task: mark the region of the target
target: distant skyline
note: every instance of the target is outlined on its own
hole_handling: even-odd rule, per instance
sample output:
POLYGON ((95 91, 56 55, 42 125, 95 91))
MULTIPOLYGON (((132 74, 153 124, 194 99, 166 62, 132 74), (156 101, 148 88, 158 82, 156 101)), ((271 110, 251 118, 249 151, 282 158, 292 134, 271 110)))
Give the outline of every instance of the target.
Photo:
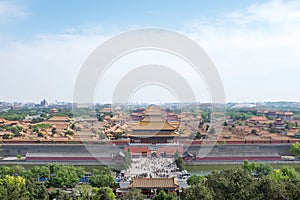
MULTIPOLYGON (((89 2, 81 1, 74 3, 69 1, 21 0, 1 0, 0 5, 0 82, 1 88, 0 101, 16 102, 38 102, 45 98, 49 102, 61 101, 72 102, 75 81, 81 66, 90 53, 105 40, 119 33, 137 28, 150 27, 166 28, 180 32, 194 40, 204 49, 214 62, 222 78, 227 102, 300 101, 300 83, 298 79, 300 72, 300 1, 263 1, 253 0, 237 1, 187 1, 171 0, 161 1, 157 0, 149 1, 111 1, 103 2, 94 0, 89 2)), ((99 84, 105 85, 104 94, 96 91, 95 102, 109 102, 116 82, 134 66, 145 64, 162 63, 176 68, 187 69, 180 73, 189 79, 199 101, 204 102, 209 101, 209 93, 205 88, 205 84, 191 73, 188 69, 188 65, 167 55, 150 52, 147 54, 134 54, 118 61, 99 84)), ((132 100, 141 102, 176 101, 175 97, 169 92, 161 88, 153 87, 145 87, 135 93, 132 100)))
MULTIPOLYGON (((12 102, 6 101, 0 101, 0 104, 4 103, 7 104, 24 104, 22 105, 29 104, 42 104, 40 103, 44 100, 46 100, 48 106, 49 105, 62 105, 73 104, 73 102, 56 100, 57 101, 51 102, 52 101, 47 101, 47 99, 41 99, 40 101, 10 101, 12 102)), ((231 102, 226 102, 226 104, 244 105, 257 104, 295 104, 300 105, 300 101, 265 101, 251 102, 253 101, 245 102, 237 102, 229 101, 231 102)), ((162 102, 158 102, 160 101, 154 102, 149 101, 147 102, 128 102, 128 104, 134 104, 139 105, 137 104, 144 105, 148 105, 155 104, 153 105, 173 104, 209 104, 212 102, 168 102, 166 101, 162 102)), ((87 105, 92 104, 96 105, 97 104, 101 105, 108 104, 112 104, 108 102, 94 102, 92 103, 77 103, 80 105, 87 105)), ((123 103, 119 103, 120 104, 125 104, 123 103)), ((117 103, 113 105, 117 105, 117 103)), ((217 104, 219 103, 214 103, 217 104)))

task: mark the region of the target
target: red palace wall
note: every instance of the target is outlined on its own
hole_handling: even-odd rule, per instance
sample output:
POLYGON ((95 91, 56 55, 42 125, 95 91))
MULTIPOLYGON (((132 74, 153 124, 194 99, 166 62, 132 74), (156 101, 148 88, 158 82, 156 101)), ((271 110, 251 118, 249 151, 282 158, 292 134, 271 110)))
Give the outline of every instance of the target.
POLYGON ((142 155, 143 152, 147 152, 147 156, 149 157, 151 156, 151 152, 155 151, 157 155, 157 157, 160 157, 161 153, 166 153, 166 155, 174 155, 176 152, 177 151, 181 154, 183 154, 183 147, 181 146, 165 146, 155 147, 158 149, 152 150, 147 147, 149 146, 128 146, 123 149, 126 151, 130 150, 130 153, 133 155, 142 155))
POLYGON ((275 156, 271 157, 272 156, 268 157, 208 157, 200 158, 196 158, 193 160, 191 161, 242 161, 246 160, 253 161, 257 160, 272 161, 281 160, 281 157, 279 156, 275 156))
POLYGON ((26 157, 26 161, 100 161, 102 160, 109 161, 114 159, 110 157, 103 157, 99 158, 91 157, 26 157))

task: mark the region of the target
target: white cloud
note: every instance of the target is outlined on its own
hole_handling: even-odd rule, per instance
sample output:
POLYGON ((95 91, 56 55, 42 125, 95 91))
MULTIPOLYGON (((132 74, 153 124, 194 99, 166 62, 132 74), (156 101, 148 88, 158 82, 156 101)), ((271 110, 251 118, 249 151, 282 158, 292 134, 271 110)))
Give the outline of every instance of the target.
POLYGON ((261 22, 265 24, 272 24, 276 25, 281 24, 300 22, 300 12, 299 14, 300 5, 299 1, 288 1, 275 0, 262 4, 254 4, 248 7, 246 10, 237 12, 230 13, 227 17, 232 18, 235 22, 244 23, 256 23, 261 22))
POLYGON ((0 22, 5 22, 5 21, 15 17, 22 17, 27 15, 28 13, 25 9, 25 8, 16 4, 15 1, 0 1, 0 22))
POLYGON ((58 100, 72 100, 73 91, 76 78, 80 68, 84 61, 96 46, 105 40, 106 36, 88 35, 74 35, 63 34, 59 35, 46 35, 38 36, 35 40, 26 43, 16 42, 12 42, 3 49, 0 49, 0 54, 1 66, 0 64, 1 77, 0 81, 1 85, 5 85, 5 89, 1 93, 2 100, 17 101, 38 101, 43 98, 53 101, 58 100))
POLYGON ((232 101, 236 100, 240 101, 286 100, 296 100, 300 101, 300 95, 295 93, 295 89, 300 87, 300 83, 297 79, 297 74, 300 74, 300 1, 271 1, 263 4, 254 4, 245 9, 224 14, 213 20, 215 22, 203 23, 203 19, 188 25, 189 29, 185 32, 196 40, 205 48, 216 64, 224 81, 224 85, 226 90, 227 99, 232 101))

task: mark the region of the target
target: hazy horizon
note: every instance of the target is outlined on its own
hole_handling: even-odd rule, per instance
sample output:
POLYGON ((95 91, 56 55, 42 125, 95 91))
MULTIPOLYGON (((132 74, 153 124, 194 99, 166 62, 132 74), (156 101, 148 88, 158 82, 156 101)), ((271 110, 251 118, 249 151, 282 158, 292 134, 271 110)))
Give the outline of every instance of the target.
MULTIPOLYGON (((50 102, 52 101, 47 101, 47 99, 42 99, 39 101, 4 101, 0 99, 0 103, 20 103, 24 104, 29 103, 40 104, 41 101, 46 100, 49 105, 53 105, 65 103, 68 104, 74 104, 85 105, 91 104, 95 105, 97 104, 101 105, 108 104, 116 104, 114 105, 121 104, 157 104, 155 105, 164 104, 211 104, 209 103, 216 104, 220 104, 207 101, 198 102, 178 102, 174 101, 154 102, 113 102, 115 103, 109 102, 101 102, 81 103, 77 103, 70 101, 59 101, 50 102)), ((227 101, 224 103, 229 104, 255 104, 274 103, 300 103, 300 101, 279 101, 281 100, 275 101, 271 101, 265 100, 267 101, 255 101, 257 102, 251 101, 245 101, 241 102, 235 101, 227 101)))

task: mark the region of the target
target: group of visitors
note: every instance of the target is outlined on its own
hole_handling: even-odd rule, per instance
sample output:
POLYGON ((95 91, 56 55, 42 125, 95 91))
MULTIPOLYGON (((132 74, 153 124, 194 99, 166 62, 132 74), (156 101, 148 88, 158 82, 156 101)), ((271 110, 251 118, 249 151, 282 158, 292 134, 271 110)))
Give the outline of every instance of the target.
POLYGON ((176 166, 174 162, 174 158, 161 158, 153 157, 149 158, 145 157, 140 157, 142 158, 133 158, 133 161, 130 168, 127 170, 126 175, 132 177, 142 177, 157 178, 161 178, 176 177, 178 172, 176 166))

